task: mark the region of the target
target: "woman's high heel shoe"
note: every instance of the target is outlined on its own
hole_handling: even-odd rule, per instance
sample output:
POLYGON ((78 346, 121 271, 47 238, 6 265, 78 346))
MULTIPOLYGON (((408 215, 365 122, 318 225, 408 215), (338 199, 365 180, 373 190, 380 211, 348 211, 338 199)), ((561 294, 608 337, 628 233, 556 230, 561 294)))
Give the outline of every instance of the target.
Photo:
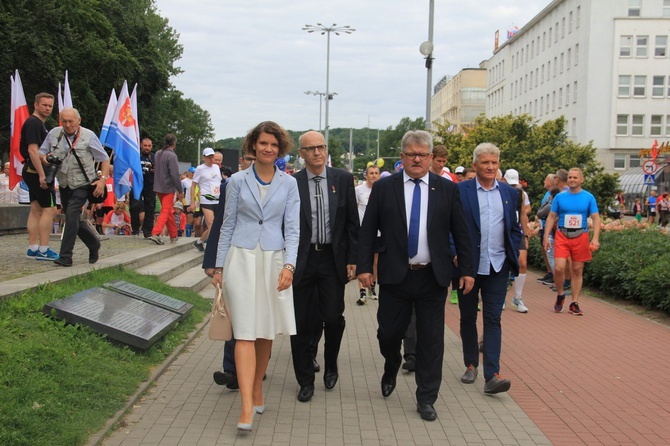
POLYGON ((256 412, 256 410, 255 409, 252 413, 252 419, 250 423, 243 423, 237 422, 237 427, 238 431, 251 432, 252 428, 253 420, 253 418, 256 412))
POLYGON ((263 406, 254 406, 254 409, 255 413, 262 414, 264 413, 265 409, 265 405, 261 405, 263 406))

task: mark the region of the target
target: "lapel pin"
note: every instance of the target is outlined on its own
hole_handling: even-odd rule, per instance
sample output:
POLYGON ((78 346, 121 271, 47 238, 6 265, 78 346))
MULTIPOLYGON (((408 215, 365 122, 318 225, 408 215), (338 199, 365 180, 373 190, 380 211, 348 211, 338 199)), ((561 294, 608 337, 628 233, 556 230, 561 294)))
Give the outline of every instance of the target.
POLYGON ((336 189, 334 185, 331 186, 332 190, 332 193, 336 193, 336 189))

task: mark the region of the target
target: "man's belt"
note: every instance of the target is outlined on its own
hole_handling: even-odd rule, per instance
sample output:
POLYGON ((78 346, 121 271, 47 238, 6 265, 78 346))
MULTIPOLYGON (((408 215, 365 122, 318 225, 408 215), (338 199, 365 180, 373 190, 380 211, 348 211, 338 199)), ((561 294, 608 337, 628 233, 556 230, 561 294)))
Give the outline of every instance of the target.
POLYGON ((318 252, 327 251, 332 251, 332 244, 320 244, 316 243, 318 244, 312 244, 310 245, 311 249, 318 252))
POLYGON ((583 228, 570 229, 568 228, 558 227, 559 231, 564 235, 569 238, 575 238, 583 234, 586 230, 583 228))
POLYGON ((426 268, 430 266, 430 263, 426 263, 428 264, 410 264, 408 265, 410 270, 421 270, 426 268))

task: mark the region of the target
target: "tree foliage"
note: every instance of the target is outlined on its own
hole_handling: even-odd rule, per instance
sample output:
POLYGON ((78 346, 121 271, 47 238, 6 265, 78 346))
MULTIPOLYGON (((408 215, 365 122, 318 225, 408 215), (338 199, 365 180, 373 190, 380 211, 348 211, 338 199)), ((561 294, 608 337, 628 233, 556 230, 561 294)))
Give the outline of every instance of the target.
MULTIPOLYGON (((196 104, 172 88, 170 77, 182 72, 174 63, 182 56, 182 47, 178 42, 179 35, 157 11, 153 0, 12 0, 0 3, 0 42, 4 43, 0 58, 0 78, 8 80, 16 68, 20 72, 27 101, 31 109, 34 95, 40 92, 56 93, 58 82, 64 82, 64 72, 68 70, 73 102, 82 115, 82 125, 98 132, 101 127, 111 89, 119 89, 125 79, 131 86, 138 83, 138 107, 142 137, 146 135, 158 141, 169 131, 176 133, 179 139, 187 144, 192 139, 213 133, 209 115, 196 104), (174 120, 174 114, 162 109, 167 103, 182 112, 191 113, 174 120)), ((9 87, 0 90, 0 116, 9 116, 9 87)), ((0 128, 0 144, 3 151, 7 151, 9 132, 8 120, 3 119, 0 128)), ((47 126, 54 126, 58 117, 52 115, 47 126)))
POLYGON ((513 168, 519 171, 520 178, 527 181, 527 191, 532 203, 538 205, 544 193, 543 182, 547 174, 554 173, 561 168, 580 167, 584 173, 585 182, 583 187, 595 195, 601 210, 610 202, 618 188, 618 176, 604 173, 603 167, 596 159, 596 150, 590 143, 586 145, 577 144, 569 139, 565 130, 565 121, 563 117, 539 124, 527 115, 516 116, 509 115, 501 117, 487 118, 481 116, 477 119, 473 128, 466 133, 455 134, 448 131, 450 123, 439 125, 435 131, 435 140, 446 145, 450 152, 449 166, 471 166, 473 150, 480 143, 489 141, 501 149, 501 170, 513 168))

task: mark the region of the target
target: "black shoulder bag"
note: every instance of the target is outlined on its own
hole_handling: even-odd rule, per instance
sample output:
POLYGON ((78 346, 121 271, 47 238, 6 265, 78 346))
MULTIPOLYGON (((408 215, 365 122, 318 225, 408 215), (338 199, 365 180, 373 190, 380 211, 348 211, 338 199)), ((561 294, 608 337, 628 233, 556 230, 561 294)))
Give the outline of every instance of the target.
POLYGON ((87 174, 80 159, 77 154, 74 148, 70 143, 68 138, 66 138, 71 151, 84 175, 88 184, 88 201, 92 204, 96 204, 103 203, 107 197, 108 193, 106 185, 103 189, 103 193, 101 196, 97 197, 93 194, 97 187, 92 183, 87 174))

